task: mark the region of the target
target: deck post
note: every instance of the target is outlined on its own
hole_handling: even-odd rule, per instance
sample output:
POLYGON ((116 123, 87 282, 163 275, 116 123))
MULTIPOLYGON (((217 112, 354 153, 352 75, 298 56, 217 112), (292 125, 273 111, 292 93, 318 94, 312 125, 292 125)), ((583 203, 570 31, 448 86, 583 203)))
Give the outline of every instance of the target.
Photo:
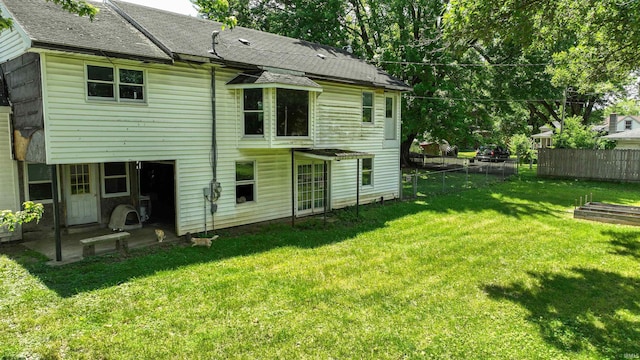
POLYGON ((58 184, 57 165, 53 164, 55 165, 50 165, 51 173, 51 181, 53 204, 54 228, 55 239, 56 261, 62 261, 62 253, 61 234, 59 214, 58 184))
POLYGON ((291 226, 295 228, 295 150, 293 147, 291 150, 291 206, 291 226))
POLYGON ((359 217, 359 210, 360 190, 360 179, 359 181, 360 175, 360 158, 358 158, 357 161, 356 184, 357 182, 356 191, 356 215, 358 219, 359 217))

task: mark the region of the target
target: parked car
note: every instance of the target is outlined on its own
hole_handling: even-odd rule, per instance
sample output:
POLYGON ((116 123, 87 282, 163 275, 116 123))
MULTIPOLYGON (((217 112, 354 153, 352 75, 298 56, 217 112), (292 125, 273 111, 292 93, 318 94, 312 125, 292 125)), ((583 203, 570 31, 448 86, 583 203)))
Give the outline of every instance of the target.
POLYGON ((493 144, 488 145, 480 146, 476 154, 476 161, 488 161, 490 162, 505 161, 510 157, 510 153, 508 149, 504 147, 493 144))

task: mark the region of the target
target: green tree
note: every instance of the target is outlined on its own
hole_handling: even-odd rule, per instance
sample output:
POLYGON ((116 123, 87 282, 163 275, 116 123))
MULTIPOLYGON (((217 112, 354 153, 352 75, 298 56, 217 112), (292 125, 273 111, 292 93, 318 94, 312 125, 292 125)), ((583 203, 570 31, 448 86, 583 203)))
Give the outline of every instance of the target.
POLYGON ((606 107, 603 112, 604 116, 608 118, 610 114, 633 115, 640 115, 640 103, 635 99, 624 99, 606 107))
MULTIPOLYGON (((98 12, 98 9, 90 4, 83 0, 45 0, 48 2, 52 2, 60 6, 64 9, 72 13, 77 14, 81 16, 86 16, 93 20, 95 16, 98 12)), ((0 13, 0 32, 1 32, 12 27, 12 19, 3 17, 0 13)))
POLYGON ((510 149, 511 153, 516 155, 521 163, 528 163, 535 158, 537 153, 533 150, 531 138, 525 134, 515 134, 511 139, 510 145, 510 149))
POLYGON ((580 149, 597 149, 605 147, 605 142, 600 139, 598 133, 592 130, 590 126, 583 124, 580 117, 573 116, 565 118, 563 130, 556 129, 556 133, 553 136, 553 143, 555 148, 580 149))
POLYGON ((28 201, 23 203, 23 210, 14 212, 10 210, 4 210, 0 211, 0 229, 5 228, 10 231, 14 231, 17 225, 34 221, 38 222, 41 218, 44 212, 44 206, 41 204, 28 201))
POLYGON ((545 50, 551 54, 553 62, 548 68, 555 84, 561 86, 572 85, 576 91, 583 93, 597 92, 601 93, 616 88, 617 83, 626 81, 631 72, 638 69, 640 62, 640 54, 637 50, 640 44, 640 29, 636 24, 640 14, 640 2, 619 0, 557 0, 553 1, 521 0, 492 1, 486 0, 451 0, 450 7, 445 19, 449 26, 449 33, 455 37, 469 39, 478 39, 484 43, 489 43, 498 38, 509 43, 517 44, 527 51, 545 50))

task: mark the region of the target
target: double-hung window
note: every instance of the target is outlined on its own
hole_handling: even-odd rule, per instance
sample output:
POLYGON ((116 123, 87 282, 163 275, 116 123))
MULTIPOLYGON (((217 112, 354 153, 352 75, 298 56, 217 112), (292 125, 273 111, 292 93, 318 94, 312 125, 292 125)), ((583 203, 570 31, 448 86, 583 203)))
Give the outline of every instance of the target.
POLYGON ((140 70, 136 70, 120 68, 116 68, 108 66, 87 65, 87 95, 89 99, 96 100, 105 100, 137 102, 145 102, 145 93, 144 72, 140 70))
POLYGON ((373 113, 374 115, 373 106, 373 93, 371 92, 363 92, 362 95, 362 122, 365 123, 372 123, 373 121, 373 113))
POLYGON ((255 186, 256 182, 255 173, 255 161, 238 161, 236 164, 236 203, 239 204, 247 202, 255 201, 255 186))
POLYGON ((631 130, 632 128, 632 120, 625 120, 625 130, 631 130))
POLYGON ((277 90, 277 136, 309 136, 309 91, 278 88, 277 90))
POLYGON ((112 163, 106 163, 102 164, 102 175, 103 173, 102 189, 103 197, 108 197, 127 196, 130 194, 129 183, 129 171, 127 163, 123 162, 116 162, 112 163))
POLYGON ((263 88, 257 88, 255 89, 243 89, 244 125, 244 135, 264 135, 264 120, 263 97, 263 88))
POLYGON ((30 201, 36 201, 44 203, 51 203, 53 198, 52 187, 52 176, 50 166, 43 164, 26 164, 25 169, 27 182, 26 191, 26 198, 30 201))
POLYGON ((361 180, 362 186, 372 185, 373 183, 373 159, 371 158, 365 158, 363 159, 362 160, 362 176, 361 180))

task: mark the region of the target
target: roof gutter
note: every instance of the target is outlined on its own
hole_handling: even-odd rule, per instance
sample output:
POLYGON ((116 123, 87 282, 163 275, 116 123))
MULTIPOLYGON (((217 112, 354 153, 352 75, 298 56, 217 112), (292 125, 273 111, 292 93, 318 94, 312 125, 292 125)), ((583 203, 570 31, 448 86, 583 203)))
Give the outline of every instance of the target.
POLYGON ((168 55, 171 59, 175 60, 176 54, 172 51, 166 46, 158 39, 154 36, 145 28, 131 17, 123 10, 109 0, 105 0, 105 4, 111 7, 116 13, 122 17, 129 23, 148 38, 155 45, 168 55))
POLYGON ((102 56, 149 62, 168 64, 172 64, 173 60, 169 58, 159 58, 120 53, 112 52, 96 49, 84 48, 71 46, 38 41, 32 41, 32 47, 36 53, 38 49, 76 53, 90 55, 102 56))

